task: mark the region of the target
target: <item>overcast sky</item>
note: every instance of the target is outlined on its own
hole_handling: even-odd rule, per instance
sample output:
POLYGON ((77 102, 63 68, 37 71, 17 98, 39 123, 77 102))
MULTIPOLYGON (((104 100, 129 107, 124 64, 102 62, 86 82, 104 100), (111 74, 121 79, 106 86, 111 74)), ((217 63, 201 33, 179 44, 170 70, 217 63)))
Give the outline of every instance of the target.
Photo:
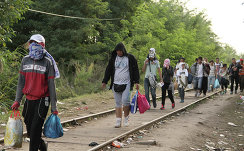
POLYGON ((220 43, 221 42, 226 43, 233 47, 237 52, 238 54, 243 53, 244 53, 244 0, 181 0, 181 1, 186 2, 188 1, 187 5, 187 8, 191 10, 195 8, 199 11, 200 11, 204 10, 205 14, 209 17, 208 18, 212 23, 212 29, 214 33, 218 35, 220 43))

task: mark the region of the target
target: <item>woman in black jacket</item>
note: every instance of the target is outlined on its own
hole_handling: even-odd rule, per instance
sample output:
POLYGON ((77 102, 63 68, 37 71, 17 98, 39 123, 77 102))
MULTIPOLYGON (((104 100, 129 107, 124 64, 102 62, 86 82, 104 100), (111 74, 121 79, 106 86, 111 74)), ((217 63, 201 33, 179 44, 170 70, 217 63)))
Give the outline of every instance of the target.
POLYGON ((172 103, 172 108, 176 107, 175 106, 175 104, 173 94, 173 85, 172 81, 174 73, 174 70, 172 66, 170 66, 170 61, 169 59, 165 59, 164 61, 164 65, 162 69, 162 74, 164 85, 162 87, 162 107, 159 109, 163 110, 165 109, 165 105, 166 91, 168 88, 168 95, 172 103))
POLYGON ((130 109, 130 92, 133 88, 134 84, 136 84, 136 88, 138 91, 139 87, 139 72, 138 68, 137 61, 133 55, 126 52, 125 45, 124 47, 123 43, 119 43, 115 48, 110 59, 105 72, 104 78, 102 82, 102 87, 105 88, 108 81, 111 79, 110 89, 114 90, 113 91, 116 105, 116 121, 115 128, 117 128, 121 127, 122 114, 122 110, 123 108, 125 118, 124 123, 125 126, 128 126, 129 113, 130 109))

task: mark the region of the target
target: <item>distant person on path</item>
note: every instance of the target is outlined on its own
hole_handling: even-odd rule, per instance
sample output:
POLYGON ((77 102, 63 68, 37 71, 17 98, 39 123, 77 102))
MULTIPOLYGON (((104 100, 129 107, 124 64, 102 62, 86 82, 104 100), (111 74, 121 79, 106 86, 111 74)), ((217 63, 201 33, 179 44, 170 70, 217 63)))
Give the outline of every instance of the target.
POLYGON ((229 70, 230 77, 231 83, 231 90, 230 94, 233 94, 233 90, 234 84, 235 82, 235 94, 237 94, 237 92, 239 81, 239 69, 237 65, 236 60, 235 58, 232 58, 232 63, 230 65, 228 70, 229 70))
POLYGON ((214 81, 215 83, 215 78, 217 78, 217 74, 216 67, 213 60, 211 60, 209 65, 210 69, 209 75, 208 78, 208 91, 209 93, 212 89, 213 92, 214 81))
POLYGON ((185 58, 181 57, 179 61, 176 65, 175 70, 179 70, 182 66, 180 65, 183 61, 185 64, 185 69, 189 70, 189 65, 185 62, 185 58))
POLYGON ((202 62, 202 57, 199 57, 197 63, 194 63, 191 67, 191 72, 194 77, 194 83, 193 81, 194 85, 195 93, 195 97, 199 97, 200 95, 200 91, 202 87, 203 74, 205 67, 203 63, 202 62))
POLYGON ((201 92, 203 92, 203 96, 206 96, 206 94, 208 87, 208 78, 210 71, 210 67, 208 61, 208 59, 206 58, 204 58, 204 64, 203 62, 204 67, 203 74, 202 85, 201 92))
POLYGON ((168 90, 168 95, 170 99, 172 104, 172 109, 173 107, 174 109, 175 105, 173 94, 173 88, 174 86, 172 80, 173 82, 174 70, 172 66, 170 66, 170 61, 169 59, 165 59, 164 62, 164 64, 162 68, 162 73, 163 83, 164 83, 162 87, 162 107, 159 109, 164 110, 165 108, 165 102, 166 94, 166 90, 168 90))
POLYGON ((127 52, 125 47, 123 43, 121 43, 117 44, 117 45, 112 53, 111 57, 107 66, 106 69, 103 81, 102 82, 102 88, 104 89, 106 86, 107 82, 111 79, 110 89, 113 91, 116 105, 115 110, 116 108, 116 121, 115 128, 119 128, 121 127, 122 117, 122 110, 123 108, 125 120, 124 121, 124 125, 127 126, 129 125, 129 121, 130 101, 130 93, 135 83, 137 91, 139 88, 139 73, 137 61, 133 55, 128 53, 127 52))
POLYGON ((222 91, 221 94, 226 94, 228 85, 229 85, 228 76, 227 64, 223 64, 223 67, 220 69, 219 74, 221 79, 220 82, 222 91))
POLYGON ((156 53, 154 48, 150 48, 149 53, 147 56, 146 60, 144 62, 143 69, 142 67, 142 72, 146 72, 145 75, 144 83, 145 95, 151 107, 149 95, 149 89, 150 87, 152 97, 153 107, 155 108, 157 107, 156 98, 156 85, 150 85, 150 78, 153 79, 149 76, 153 76, 155 79, 156 81, 156 75, 157 71, 158 71, 160 79, 160 82, 164 82, 162 80, 162 74, 160 68, 160 64, 156 57, 156 53))
POLYGON ((187 86, 187 82, 188 72, 186 68, 185 70, 185 63, 183 62, 180 63, 181 68, 178 70, 177 69, 176 77, 177 75, 178 88, 181 100, 180 103, 184 103, 184 101, 185 91, 184 91, 187 86))
POLYGON ((222 66, 222 63, 219 62, 219 58, 216 58, 216 60, 215 64, 217 77, 217 78, 220 83, 221 78, 219 74, 219 71, 222 66))
POLYGON ((238 65, 239 71, 239 77, 240 77, 239 79, 240 83, 239 81, 240 87, 240 92, 243 92, 244 84, 244 68, 243 59, 240 59, 240 64, 238 65))
POLYGON ((51 104, 51 113, 57 115, 58 113, 56 105, 57 100, 54 79, 59 77, 59 72, 56 64, 53 58, 45 49, 45 40, 43 36, 39 34, 34 34, 36 35, 32 35, 28 42, 29 44, 29 55, 25 56, 22 60, 18 82, 16 96, 14 104, 12 105, 12 109, 17 110, 20 105, 23 95, 27 96, 26 97, 22 114, 26 125, 27 132, 27 136, 30 138, 29 151, 37 151, 38 149, 42 151, 47 151, 47 145, 41 137, 43 124, 45 119, 48 112, 49 106, 51 104))

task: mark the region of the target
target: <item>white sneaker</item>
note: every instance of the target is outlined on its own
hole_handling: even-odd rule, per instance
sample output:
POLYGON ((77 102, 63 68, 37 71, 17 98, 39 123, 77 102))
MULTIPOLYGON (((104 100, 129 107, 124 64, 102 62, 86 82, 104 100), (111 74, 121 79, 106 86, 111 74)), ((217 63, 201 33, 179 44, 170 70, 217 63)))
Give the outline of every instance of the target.
POLYGON ((115 128, 120 128, 121 126, 121 118, 116 118, 116 121, 115 128))
POLYGON ((197 96, 198 97, 201 95, 198 91, 197 96))
POLYGON ((125 116, 124 122, 124 126, 127 126, 125 127, 129 126, 129 116, 127 116, 126 118, 125 116))

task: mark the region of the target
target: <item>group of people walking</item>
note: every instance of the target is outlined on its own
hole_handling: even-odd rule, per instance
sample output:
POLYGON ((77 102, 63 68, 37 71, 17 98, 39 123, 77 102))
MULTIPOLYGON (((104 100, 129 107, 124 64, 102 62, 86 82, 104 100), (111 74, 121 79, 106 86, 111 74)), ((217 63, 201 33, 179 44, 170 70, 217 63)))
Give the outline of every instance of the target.
MULTIPOLYGON (((58 112, 56 104, 57 100, 54 79, 60 77, 59 71, 54 59, 45 49, 45 40, 43 36, 39 34, 36 34, 31 36, 28 41, 29 47, 29 54, 23 58, 20 68, 19 77, 15 101, 11 107, 14 110, 18 110, 23 96, 24 94, 26 97, 22 114, 26 125, 27 134, 30 139, 29 150, 34 151, 40 150, 45 151, 47 150, 47 144, 41 137, 42 129, 50 104, 52 114, 58 115, 58 112)), ((240 81, 240 90, 243 91, 244 77, 244 72, 243 59, 240 59, 240 63, 237 63, 233 57, 231 64, 228 69, 226 64, 219 63, 219 59, 217 57, 215 64, 212 60, 208 63, 206 57, 203 62, 201 57, 199 57, 190 69, 184 58, 180 58, 179 63, 174 67, 170 65, 170 59, 165 59, 162 69, 160 67, 160 63, 156 56, 156 50, 151 48, 144 62, 142 70, 145 74, 144 85, 145 95, 150 105, 149 91, 150 93, 151 91, 153 107, 157 108, 156 97, 156 76, 158 71, 160 81, 160 85, 162 92, 162 103, 161 110, 165 110, 165 104, 166 90, 167 92, 172 104, 172 108, 175 108, 174 94, 173 96, 175 86, 174 79, 178 85, 178 88, 182 104, 184 101, 184 90, 189 82, 190 77, 194 77, 193 83, 196 90, 196 96, 197 98, 202 92, 205 96, 207 91, 211 91, 216 77, 220 82, 225 93, 228 85, 228 74, 230 75, 231 87, 231 94, 233 94, 234 81, 236 83, 235 90, 237 94, 238 84, 240 81)), ((131 91, 135 85, 137 90, 139 89, 139 82, 140 76, 137 61, 133 55, 128 53, 123 43, 119 43, 115 48, 108 63, 102 83, 102 87, 105 88, 109 80, 111 81, 110 88, 113 91, 116 105, 116 122, 115 127, 117 128, 121 127, 122 119, 122 111, 124 111, 124 125, 129 126, 130 98, 131 91)))
MULTIPOLYGON (((207 92, 212 92, 217 78, 221 86, 223 94, 227 92, 227 88, 230 80, 231 84, 231 90, 230 94, 233 94, 233 88, 235 82, 235 89, 234 93, 237 94, 238 85, 240 85, 240 92, 243 92, 244 76, 243 58, 237 63, 234 57, 228 69, 227 64, 223 64, 217 57, 215 63, 212 59, 209 63, 207 58, 199 57, 195 59, 196 62, 190 67, 185 61, 183 57, 179 59, 179 61, 175 67, 171 66, 170 59, 165 59, 161 71, 160 63, 156 56, 156 51, 154 48, 150 48, 143 65, 142 72, 145 72, 144 83, 145 96, 150 106, 151 106, 150 95, 151 92, 152 105, 155 109, 157 107, 156 96, 156 91, 157 83, 158 81, 162 91, 162 101, 160 109, 165 110, 165 105, 166 91, 168 92, 168 96, 172 104, 171 107, 175 108, 174 93, 174 89, 178 89, 180 97, 180 103, 184 103, 185 88, 187 88, 188 84, 193 84, 195 91, 195 97, 199 97, 202 93, 205 97, 207 92), (157 81, 157 72, 159 78, 157 81)), ((102 87, 105 88, 107 83, 111 79, 110 89, 113 91, 116 104, 116 122, 115 127, 117 128, 121 127, 122 119, 122 111, 124 111, 124 125, 128 126, 131 90, 132 90, 135 83, 137 91, 139 88, 139 69, 135 57, 127 52, 123 43, 119 43, 113 51, 109 62, 105 72, 104 78, 102 82, 102 87)))

